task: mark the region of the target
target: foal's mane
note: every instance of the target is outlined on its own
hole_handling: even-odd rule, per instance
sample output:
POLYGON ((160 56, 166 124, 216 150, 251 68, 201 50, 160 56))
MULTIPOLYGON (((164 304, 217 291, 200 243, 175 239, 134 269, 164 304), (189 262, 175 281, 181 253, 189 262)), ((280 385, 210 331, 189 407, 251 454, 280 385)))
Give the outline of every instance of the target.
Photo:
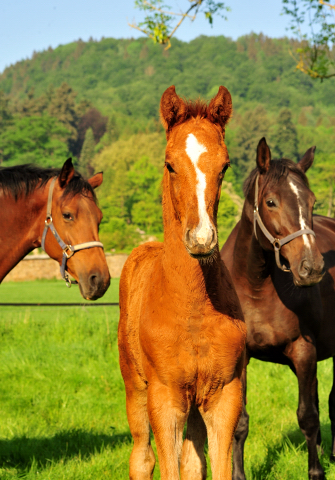
MULTIPOLYGON (((30 164, 8 167, 0 167, 0 189, 6 194, 12 195, 15 199, 16 202, 20 196, 28 197, 36 188, 41 188, 53 177, 59 176, 61 169, 59 168, 44 168, 30 164)), ((81 194, 85 196, 92 194, 94 200, 96 203, 96 196, 94 191, 89 182, 82 177, 77 171, 74 176, 66 186, 63 193, 63 197, 81 194)))
MULTIPOLYGON (((291 172, 297 174, 303 181, 305 185, 309 188, 309 183, 307 177, 301 168, 299 168, 297 164, 290 160, 285 158, 274 160, 270 160, 270 165, 268 171, 264 175, 264 179, 262 189, 263 189, 270 183, 276 183, 282 178, 286 178, 291 172)), ((259 169, 256 167, 250 174, 248 178, 244 181, 243 190, 244 196, 247 197, 254 185, 256 178, 259 173, 259 169)))

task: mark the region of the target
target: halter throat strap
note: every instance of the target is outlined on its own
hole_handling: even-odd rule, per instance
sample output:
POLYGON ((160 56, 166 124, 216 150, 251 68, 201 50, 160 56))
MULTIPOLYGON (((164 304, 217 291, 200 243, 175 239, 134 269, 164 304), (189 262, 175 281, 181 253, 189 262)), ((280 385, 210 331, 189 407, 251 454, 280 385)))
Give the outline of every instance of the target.
POLYGON ((66 264, 68 259, 73 256, 76 251, 97 247, 103 248, 103 243, 96 241, 86 242, 73 246, 64 242, 59 235, 54 225, 51 213, 52 209, 52 204, 53 192, 57 177, 54 177, 51 182, 49 189, 47 205, 47 210, 45 222, 45 226, 42 235, 41 246, 44 251, 46 251, 45 246, 46 237, 49 229, 52 232, 58 243, 62 249, 62 262, 60 266, 60 272, 62 277, 65 281, 68 287, 71 287, 71 283, 74 284, 78 284, 77 280, 72 282, 66 269, 66 264))
POLYGON ((294 239, 301 235, 308 234, 316 236, 314 231, 310 229, 301 229, 281 239, 276 238, 272 236, 265 226, 259 214, 258 200, 259 186, 259 174, 258 174, 255 181, 254 213, 254 231, 256 239, 258 240, 257 235, 257 224, 265 236, 270 242, 274 248, 276 264, 282 271, 286 272, 290 272, 291 270, 280 262, 280 251, 282 246, 290 242, 294 239))

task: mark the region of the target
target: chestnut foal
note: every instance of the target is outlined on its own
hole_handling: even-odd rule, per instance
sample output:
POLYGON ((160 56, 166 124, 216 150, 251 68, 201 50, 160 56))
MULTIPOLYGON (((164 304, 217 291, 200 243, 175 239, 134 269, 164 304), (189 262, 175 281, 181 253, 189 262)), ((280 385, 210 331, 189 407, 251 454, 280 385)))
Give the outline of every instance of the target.
POLYGON ((214 480, 231 479, 231 454, 232 440, 242 408, 241 374, 244 363, 246 331, 240 304, 228 272, 219 255, 216 220, 222 180, 229 163, 228 153, 224 142, 225 126, 232 113, 231 95, 222 85, 208 106, 200 101, 195 103, 182 101, 172 86, 163 93, 160 106, 161 117, 167 138, 166 159, 163 180, 163 203, 164 243, 150 242, 135 249, 126 262, 120 280, 120 305, 119 342, 120 364, 126 390, 127 415, 134 443, 130 459, 130 479, 135 480, 148 480, 152 478, 155 460, 150 441, 150 424, 155 437, 162 480, 178 480, 180 469, 182 480, 200 480, 206 477, 206 466, 203 449, 204 439, 208 435, 210 461, 214 480), (186 438, 183 446, 183 426, 188 421, 186 438))

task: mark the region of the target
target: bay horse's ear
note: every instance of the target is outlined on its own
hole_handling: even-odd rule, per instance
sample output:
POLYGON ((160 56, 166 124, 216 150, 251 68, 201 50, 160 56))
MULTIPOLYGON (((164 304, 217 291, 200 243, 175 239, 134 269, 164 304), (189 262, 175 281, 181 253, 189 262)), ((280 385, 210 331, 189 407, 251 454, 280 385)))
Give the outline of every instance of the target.
POLYGON ((70 182, 74 175, 75 171, 72 162, 72 158, 68 158, 64 164, 61 170, 59 177, 59 184, 62 189, 70 182))
POLYGON ((260 174, 263 174, 267 172, 269 168, 271 159, 271 152, 269 147, 267 144, 265 137, 263 137, 259 142, 257 148, 257 156, 256 161, 260 174))
POLYGON ((309 148, 304 155, 299 161, 297 165, 303 172, 305 172, 310 168, 313 163, 314 159, 314 155, 316 148, 316 146, 312 146, 314 147, 309 148))
POLYGON ((88 181, 92 187, 94 189, 98 187, 102 184, 103 180, 103 172, 99 172, 89 179, 88 180, 88 181))
POLYGON ((184 101, 176 94, 175 90, 175 86, 172 85, 163 93, 160 104, 160 113, 161 119, 163 126, 167 134, 171 128, 185 117, 186 113, 186 105, 184 101))
POLYGON ((219 126, 224 130, 225 126, 230 118, 232 114, 232 99, 230 94, 227 88, 223 86, 220 86, 217 95, 211 100, 207 110, 208 118, 211 122, 219 126))

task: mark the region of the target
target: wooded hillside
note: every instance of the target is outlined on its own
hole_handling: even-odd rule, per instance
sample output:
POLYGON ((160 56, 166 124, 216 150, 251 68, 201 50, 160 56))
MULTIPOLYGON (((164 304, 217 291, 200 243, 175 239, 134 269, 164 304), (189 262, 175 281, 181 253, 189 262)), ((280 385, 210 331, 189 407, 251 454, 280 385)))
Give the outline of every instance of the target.
POLYGON ((233 96, 234 116, 227 129, 226 139, 233 168, 227 172, 219 215, 221 243, 232 227, 240 211, 243 181, 255 164, 255 148, 261 136, 266 136, 275 158, 283 156, 296 160, 312 145, 317 145, 315 164, 309 172, 310 183, 317 196, 316 212, 334 215, 335 149, 335 80, 331 79, 322 83, 311 79, 295 69, 296 62, 292 55, 298 45, 290 39, 274 39, 252 34, 234 41, 224 37, 199 37, 188 44, 174 39, 170 49, 154 45, 147 39, 131 40, 104 39, 100 41, 76 42, 39 53, 6 69, 0 76, 0 160, 3 166, 19 163, 33 162, 48 166, 58 166, 71 154, 76 160, 77 166, 86 176, 98 169, 104 169, 104 183, 100 193, 100 201, 104 214, 102 235, 109 249, 128 250, 137 243, 153 235, 160 238, 162 231, 160 205, 160 181, 164 160, 164 134, 159 121, 158 108, 161 95, 168 86, 174 83, 178 94, 187 98, 212 98, 217 92, 219 85, 225 85, 233 96))

